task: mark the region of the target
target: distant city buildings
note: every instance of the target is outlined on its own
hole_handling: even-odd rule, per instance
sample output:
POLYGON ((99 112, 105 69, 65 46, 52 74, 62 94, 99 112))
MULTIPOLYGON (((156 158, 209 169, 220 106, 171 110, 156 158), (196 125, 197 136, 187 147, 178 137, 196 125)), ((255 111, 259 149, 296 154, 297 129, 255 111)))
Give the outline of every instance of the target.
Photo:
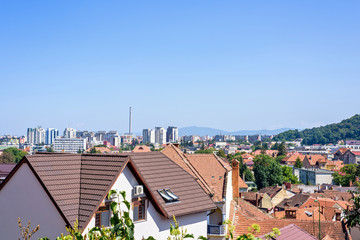
POLYGON ((63 136, 65 138, 76 138, 76 129, 70 128, 65 128, 63 136))
POLYGON ((85 139, 75 138, 55 138, 54 143, 54 150, 55 152, 74 153, 83 152, 85 149, 86 151, 86 141, 85 139))

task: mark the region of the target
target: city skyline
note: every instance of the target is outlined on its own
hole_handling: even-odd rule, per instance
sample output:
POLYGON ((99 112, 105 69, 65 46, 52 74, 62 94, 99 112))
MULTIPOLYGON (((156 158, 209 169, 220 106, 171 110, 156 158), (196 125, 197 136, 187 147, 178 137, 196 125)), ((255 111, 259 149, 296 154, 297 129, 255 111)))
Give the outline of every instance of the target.
POLYGON ((360 17, 357 10, 360 6, 358 1, 297 2, 281 1, 274 3, 265 1, 251 2, 229 1, 225 3, 208 1, 136 2, 75 2, 61 3, 41 1, 36 3, 20 2, 1 2, 0 15, 0 52, 0 80, 2 85, 0 134, 24 134, 26 127, 42 125, 62 129, 69 126, 78 129, 96 129, 127 131, 128 123, 128 107, 133 106, 133 133, 155 126, 197 126, 217 128, 232 131, 244 129, 309 128, 339 121, 354 115, 360 102, 356 95, 360 85, 358 63, 360 59, 359 38, 360 17))

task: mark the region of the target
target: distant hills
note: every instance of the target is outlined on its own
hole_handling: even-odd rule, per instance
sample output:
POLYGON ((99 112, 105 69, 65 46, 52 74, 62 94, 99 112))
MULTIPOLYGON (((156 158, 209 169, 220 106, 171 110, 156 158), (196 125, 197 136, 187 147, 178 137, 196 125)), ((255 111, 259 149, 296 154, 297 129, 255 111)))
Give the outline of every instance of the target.
POLYGON ((292 141, 298 138, 302 138, 303 142, 302 143, 307 145, 318 144, 327 144, 331 143, 336 144, 340 140, 356 140, 360 139, 360 115, 357 114, 352 117, 344 120, 339 123, 331 124, 319 127, 315 127, 310 129, 306 129, 301 131, 297 130, 289 130, 281 133, 275 136, 274 140, 283 141, 292 141))
POLYGON ((222 134, 223 135, 254 135, 258 134, 265 135, 275 135, 292 129, 288 128, 283 128, 271 130, 247 130, 233 131, 231 132, 218 129, 204 127, 190 126, 192 127, 187 127, 179 128, 179 136, 192 135, 206 136, 205 135, 213 136, 222 134))

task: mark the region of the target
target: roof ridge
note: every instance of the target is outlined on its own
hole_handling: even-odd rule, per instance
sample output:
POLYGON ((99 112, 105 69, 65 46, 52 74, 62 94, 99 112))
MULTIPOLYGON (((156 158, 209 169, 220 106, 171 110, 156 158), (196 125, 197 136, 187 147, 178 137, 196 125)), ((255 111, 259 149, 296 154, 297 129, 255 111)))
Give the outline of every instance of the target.
MULTIPOLYGON (((213 154, 218 161, 224 169, 228 172, 232 171, 227 169, 222 161, 226 161, 222 159, 219 158, 221 157, 217 156, 214 152, 213 154)), ((230 164, 229 165, 231 168, 230 164)))

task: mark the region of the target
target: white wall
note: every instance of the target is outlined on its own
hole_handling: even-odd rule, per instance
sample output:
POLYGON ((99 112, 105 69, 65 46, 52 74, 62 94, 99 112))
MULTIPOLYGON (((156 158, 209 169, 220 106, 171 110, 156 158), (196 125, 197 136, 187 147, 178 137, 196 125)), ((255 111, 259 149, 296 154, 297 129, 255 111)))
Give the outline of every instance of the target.
MULTIPOLYGON (((173 223, 171 219, 167 219, 159 214, 149 200, 149 206, 147 212, 146 220, 144 221, 135 222, 135 239, 140 240, 144 237, 152 236, 156 239, 160 240, 165 239, 169 236, 170 230, 170 223, 173 223)), ((207 233, 207 213, 205 212, 198 213, 184 216, 177 218, 181 226, 183 226, 187 229, 188 233, 192 233, 196 238, 201 235, 206 237, 207 233)), ((115 189, 119 191, 126 191, 126 196, 127 200, 131 203, 133 190, 133 186, 138 185, 138 183, 128 167, 125 167, 122 173, 116 181, 112 189, 115 189)), ((95 225, 94 217, 84 232, 85 233, 95 225)), ((130 211, 131 218, 133 215, 132 208, 130 211)), ((122 209, 125 210, 125 206, 121 206, 122 209)))
POLYGON ((0 239, 17 239, 21 238, 20 234, 20 230, 18 226, 18 217, 20 217, 23 226, 26 226, 29 220, 31 221, 31 230, 40 224, 40 228, 33 238, 35 239, 43 237, 54 239, 62 233, 66 233, 65 223, 61 216, 36 178, 27 164, 24 163, 0 192, 0 239))

